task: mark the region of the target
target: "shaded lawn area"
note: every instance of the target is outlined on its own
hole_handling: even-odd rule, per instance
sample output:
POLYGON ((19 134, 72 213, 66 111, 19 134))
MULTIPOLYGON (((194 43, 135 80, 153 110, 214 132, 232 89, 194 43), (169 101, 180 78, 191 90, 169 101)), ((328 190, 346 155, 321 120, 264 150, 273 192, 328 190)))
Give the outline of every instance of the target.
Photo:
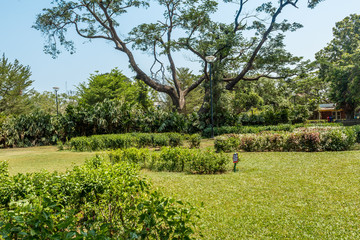
POLYGON ((58 171, 63 172, 71 168, 74 164, 79 165, 84 163, 85 159, 94 155, 94 153, 86 152, 78 152, 62 151, 58 151, 57 147, 53 146, 43 146, 39 147, 23 148, 3 149, 0 149, 0 161, 7 160, 9 164, 9 174, 24 173, 37 172, 43 169, 50 171, 58 171))
POLYGON ((143 170, 142 174, 151 180, 154 186, 167 195, 178 199, 187 201, 196 206, 203 202, 204 206, 199 208, 199 213, 201 217, 197 222, 204 239, 360 239, 360 151, 350 152, 293 153, 240 153, 239 172, 219 175, 190 175, 182 173, 152 172, 143 170))

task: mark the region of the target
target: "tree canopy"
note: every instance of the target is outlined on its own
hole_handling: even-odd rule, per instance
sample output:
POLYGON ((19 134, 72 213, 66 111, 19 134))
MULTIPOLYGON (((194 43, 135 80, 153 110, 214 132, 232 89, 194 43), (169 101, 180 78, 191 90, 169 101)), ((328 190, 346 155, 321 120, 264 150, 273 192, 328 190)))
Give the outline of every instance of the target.
POLYGON ((33 82, 30 78, 31 74, 30 67, 20 64, 18 60, 16 60, 12 63, 5 57, 5 53, 0 60, 0 113, 9 114, 17 114, 23 112, 28 105, 26 101, 27 96, 29 88, 33 82))
MULTIPOLYGON (((299 0, 290 0, 270 1, 262 4, 256 8, 256 14, 250 15, 244 13, 250 0, 239 0, 238 9, 234 11, 234 18, 232 23, 218 22, 212 20, 212 14, 218 10, 218 1, 210 0, 181 1, 171 0, 144 1, 98 0, 59 0, 52 3, 56 6, 44 10, 38 16, 34 27, 43 32, 47 39, 44 51, 55 56, 60 53, 61 46, 71 52, 75 52, 74 41, 67 39, 66 33, 71 28, 75 30, 77 34, 86 39, 100 39, 112 42, 116 49, 124 53, 128 58, 131 68, 136 72, 136 77, 157 91, 168 94, 175 106, 180 110, 184 109, 186 96, 203 82, 209 80, 207 56, 212 55, 216 56, 218 64, 225 70, 235 72, 234 77, 221 76, 221 81, 226 81, 226 89, 230 90, 241 80, 253 81, 262 77, 273 78, 285 77, 293 75, 294 65, 301 61, 284 50, 284 32, 297 30, 302 25, 295 23, 290 23, 286 20, 279 22, 278 17, 285 8, 296 7, 299 0), (149 7, 163 8, 163 15, 157 15, 152 23, 145 23, 135 27, 126 36, 123 31, 123 16, 130 8, 149 7), (180 67, 174 56, 181 50, 195 64, 202 70, 197 80, 189 86, 181 86, 177 71, 180 67), (134 55, 134 51, 140 51, 151 55, 153 63, 150 70, 140 66, 134 55), (171 82, 164 81, 170 77, 171 82), (252 33, 253 37, 245 37, 252 33)), ((322 0, 307 0, 308 6, 313 7, 322 0)), ((235 1, 223 1, 232 8, 235 1)))
POLYGON ((138 81, 134 81, 128 78, 124 75, 117 69, 113 69, 110 73, 102 74, 98 73, 90 75, 88 83, 82 83, 77 87, 79 92, 79 103, 87 105, 93 105, 97 103, 102 102, 106 99, 116 99, 128 102, 129 104, 133 104, 137 103, 144 107, 145 109, 153 105, 149 89, 144 83, 138 81))
POLYGON ((316 58, 320 65, 320 72, 319 77, 331 83, 330 97, 332 101, 338 104, 338 107, 343 108, 348 118, 353 118, 356 107, 360 105, 360 44, 359 40, 360 34, 360 15, 353 14, 338 22, 333 29, 333 33, 334 39, 323 49, 316 54, 316 58))

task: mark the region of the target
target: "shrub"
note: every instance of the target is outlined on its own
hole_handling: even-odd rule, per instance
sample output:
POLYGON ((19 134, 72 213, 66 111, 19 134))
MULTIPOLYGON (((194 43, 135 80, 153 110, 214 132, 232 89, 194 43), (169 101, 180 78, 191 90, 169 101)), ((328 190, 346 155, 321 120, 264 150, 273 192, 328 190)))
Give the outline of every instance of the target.
POLYGON ((360 125, 356 125, 352 127, 353 131, 355 132, 356 138, 356 142, 359 143, 360 143, 360 125))
POLYGON ((76 168, 63 174, 42 172, 32 174, 9 176, 0 175, 3 181, 0 182, 0 236, 5 239, 132 239, 136 238, 147 239, 192 239, 193 227, 192 218, 194 209, 170 198, 165 197, 151 190, 150 185, 139 177, 137 168, 132 164, 122 161, 113 165, 98 156, 87 161, 85 165, 76 168))
POLYGON ((351 128, 337 127, 339 128, 327 128, 309 129, 305 128, 293 133, 275 133, 267 132, 256 134, 230 135, 217 137, 215 141, 215 149, 219 152, 223 151, 228 152, 235 150, 254 151, 305 151, 309 152, 324 151, 342 151, 350 149, 356 141, 356 132, 351 128))
POLYGON ((188 137, 189 145, 190 148, 198 148, 200 147, 201 139, 202 139, 200 134, 193 134, 188 137))
POLYGON ((190 141, 190 147, 198 147, 201 139, 199 135, 185 135, 177 133, 132 133, 130 134, 117 134, 99 135, 95 135, 88 137, 80 137, 72 138, 68 143, 71 150, 80 151, 93 151, 111 149, 116 149, 121 148, 121 149, 133 147, 155 147, 172 146, 174 147, 183 145, 183 139, 184 141, 187 137, 190 141))
POLYGON ((150 155, 149 150, 150 149, 144 148, 139 149, 131 147, 133 148, 123 149, 122 151, 121 149, 115 150, 109 153, 108 155, 112 163, 117 163, 122 161, 134 163, 139 164, 141 168, 143 168, 147 167, 148 161, 147 157, 148 159, 150 155))
POLYGON ((220 136, 216 138, 215 137, 214 145, 216 152, 230 152, 239 148, 240 143, 240 139, 238 137, 224 136, 220 136))
POLYGON ((132 163, 139 163, 141 167, 145 167, 157 171, 186 172, 200 174, 212 174, 225 172, 228 161, 226 155, 218 154, 213 151, 205 150, 181 148, 181 147, 164 147, 159 151, 152 152, 148 150, 132 148, 133 149, 127 149, 112 151, 109 155, 111 161, 114 162, 124 161, 132 163))
POLYGON ((169 139, 169 137, 163 134, 154 134, 152 135, 153 141, 153 147, 156 147, 169 146, 170 142, 169 139))
POLYGON ((356 141, 356 135, 354 131, 350 128, 347 128, 343 129, 336 129, 324 132, 322 135, 322 140, 323 149, 327 151, 342 151, 350 149, 350 148, 356 141))
POLYGON ((181 146, 182 144, 183 136, 179 133, 169 133, 165 134, 169 137, 169 145, 173 147, 181 146))
POLYGON ((188 172, 195 174, 209 174, 222 173, 226 171, 226 167, 229 162, 229 158, 224 154, 217 154, 212 151, 209 150, 201 152, 202 151, 194 151, 190 156, 191 160, 189 163, 188 168, 188 172))

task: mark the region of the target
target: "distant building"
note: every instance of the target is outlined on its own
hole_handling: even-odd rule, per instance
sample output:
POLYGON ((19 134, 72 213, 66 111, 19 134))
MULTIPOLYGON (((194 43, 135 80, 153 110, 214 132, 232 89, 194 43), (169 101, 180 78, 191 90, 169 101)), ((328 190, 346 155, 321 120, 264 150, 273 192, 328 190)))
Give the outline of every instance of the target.
POLYGON ((312 119, 325 120, 329 119, 328 118, 328 117, 332 117, 333 120, 339 120, 344 119, 346 118, 345 111, 344 113, 343 109, 336 109, 336 105, 334 103, 330 103, 328 104, 319 104, 319 106, 318 110, 314 112, 312 119))

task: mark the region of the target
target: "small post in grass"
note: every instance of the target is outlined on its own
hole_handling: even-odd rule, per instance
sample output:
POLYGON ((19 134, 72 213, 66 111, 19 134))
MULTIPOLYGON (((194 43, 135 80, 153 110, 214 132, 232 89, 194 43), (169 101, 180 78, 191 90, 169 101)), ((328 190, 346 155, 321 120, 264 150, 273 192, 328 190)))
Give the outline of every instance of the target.
POLYGON ((236 165, 238 162, 238 153, 234 153, 233 156, 234 170, 235 173, 236 171, 236 165))

